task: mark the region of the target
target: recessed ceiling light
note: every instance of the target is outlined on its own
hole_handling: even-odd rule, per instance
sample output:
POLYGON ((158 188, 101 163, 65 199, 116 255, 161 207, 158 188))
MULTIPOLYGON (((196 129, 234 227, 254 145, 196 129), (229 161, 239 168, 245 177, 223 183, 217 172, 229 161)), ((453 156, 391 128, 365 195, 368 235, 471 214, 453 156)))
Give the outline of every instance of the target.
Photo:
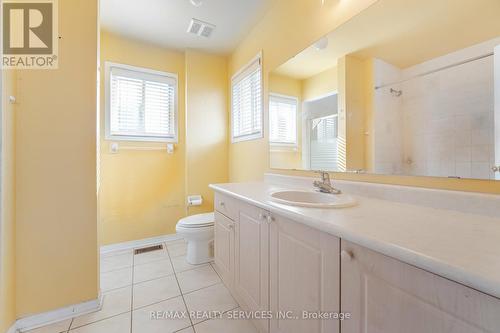
POLYGON ((203 1, 201 0, 190 0, 191 4, 196 7, 200 7, 203 3, 203 1))

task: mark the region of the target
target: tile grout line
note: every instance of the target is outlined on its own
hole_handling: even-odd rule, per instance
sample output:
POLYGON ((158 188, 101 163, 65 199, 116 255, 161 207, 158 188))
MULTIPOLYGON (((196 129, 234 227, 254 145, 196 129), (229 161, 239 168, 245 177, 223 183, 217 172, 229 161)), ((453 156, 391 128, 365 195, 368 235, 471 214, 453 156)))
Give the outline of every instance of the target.
MULTIPOLYGON (((231 311, 233 311, 239 308, 240 308, 239 303, 236 302, 236 304, 239 304, 235 307, 222 312, 221 315, 223 315, 231 311)), ((204 322, 211 320, 217 320, 213 318, 206 318, 208 319, 204 319, 199 322, 198 321, 195 325, 198 325, 204 322)), ((217 319, 221 319, 223 318, 219 318, 217 319)), ((194 327, 194 325, 192 326, 194 327)))
POLYGON ((222 282, 218 282, 207 286, 192 290, 191 290, 182 294, 187 295, 188 295, 195 292, 200 291, 204 289, 209 288, 215 286, 219 284, 223 284, 222 282))
POLYGON ((72 323, 73 325, 74 317, 73 318, 72 316, 71 321, 69 325, 68 330, 67 329, 66 333, 70 333, 69 332, 71 329, 72 323))
POLYGON ((162 278, 168 277, 174 275, 174 273, 171 273, 171 274, 159 276, 151 279, 147 279, 147 280, 136 282, 138 283, 133 283, 133 285, 135 285, 142 284, 142 283, 154 281, 162 278))
MULTIPOLYGON (((183 295, 182 292, 181 291, 178 295, 172 296, 165 299, 164 299, 143 305, 140 306, 136 308, 132 308, 132 311, 138 310, 154 305, 161 303, 165 301, 173 299, 183 295)), ((218 282, 205 287, 204 287, 187 292, 184 295, 188 295, 202 290, 208 288, 219 285, 220 284, 224 286, 225 287, 223 283, 222 282, 218 282)), ((149 282, 154 281, 160 279, 161 279, 164 277, 148 281, 149 282)), ((168 276, 168 277, 173 276, 173 274, 168 276)))
POLYGON ((168 248, 165 242, 165 246, 167 250, 168 256, 170 260, 176 281, 178 285, 185 308, 186 309, 188 318, 191 325, 189 326, 192 327, 194 332, 196 333, 193 322, 189 313, 189 308, 188 310, 187 304, 185 300, 184 295, 182 290, 176 273, 173 265, 172 260, 170 256, 170 251, 169 253, 168 248))

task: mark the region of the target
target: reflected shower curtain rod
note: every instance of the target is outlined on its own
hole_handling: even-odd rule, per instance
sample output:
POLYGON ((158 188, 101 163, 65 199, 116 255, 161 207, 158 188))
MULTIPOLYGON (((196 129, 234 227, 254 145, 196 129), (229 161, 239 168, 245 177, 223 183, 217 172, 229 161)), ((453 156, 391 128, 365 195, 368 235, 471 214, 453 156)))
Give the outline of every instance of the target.
POLYGON ((494 53, 492 52, 487 54, 475 57, 442 67, 413 76, 400 81, 390 83, 377 86, 374 87, 375 90, 391 86, 409 81, 413 79, 425 76, 444 70, 462 65, 471 62, 483 59, 494 55, 494 53))

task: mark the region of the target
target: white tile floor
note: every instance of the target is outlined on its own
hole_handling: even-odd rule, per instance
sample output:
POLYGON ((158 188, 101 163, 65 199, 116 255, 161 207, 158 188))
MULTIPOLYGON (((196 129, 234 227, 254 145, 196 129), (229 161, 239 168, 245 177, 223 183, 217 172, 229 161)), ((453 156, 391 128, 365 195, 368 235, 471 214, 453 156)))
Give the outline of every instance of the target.
POLYGON ((221 281, 211 264, 199 265, 190 265, 185 261, 186 245, 184 241, 166 242, 163 250, 156 251, 133 256, 133 250, 119 251, 101 256, 101 288, 103 295, 103 306, 100 311, 78 317, 31 331, 28 333, 60 333, 64 332, 79 333, 161 333, 177 332, 184 333, 256 333, 257 331, 250 321, 227 319, 229 311, 238 310, 238 305, 221 281), (164 314, 170 311, 178 311, 185 314, 198 313, 197 317, 189 315, 181 318, 151 319, 152 313, 164 314), (224 313, 223 317, 213 319, 207 318, 207 313, 224 313))

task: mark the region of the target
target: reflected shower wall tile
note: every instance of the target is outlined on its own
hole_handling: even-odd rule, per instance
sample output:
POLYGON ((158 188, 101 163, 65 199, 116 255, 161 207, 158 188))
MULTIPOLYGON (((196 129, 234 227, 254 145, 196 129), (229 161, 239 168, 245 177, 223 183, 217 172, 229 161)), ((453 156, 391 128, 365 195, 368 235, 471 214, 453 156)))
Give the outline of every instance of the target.
POLYGON ((437 118, 432 120, 430 124, 431 132, 432 134, 436 134, 440 135, 445 132, 450 132, 454 130, 455 126, 454 117, 440 117, 442 118, 437 118))
POLYGON ((472 162, 489 162, 490 160, 490 155, 491 145, 479 145, 477 146, 472 146, 472 162))
POLYGON ((474 130, 490 129, 494 128, 493 121, 493 112, 489 111, 491 112, 487 112, 475 113, 475 114, 471 116, 471 129, 474 130))
POLYGON ((493 140, 493 131, 489 129, 481 129, 479 130, 473 130, 472 133, 472 145, 486 145, 490 144, 493 140))
POLYGON ((449 157, 447 156, 443 156, 440 160, 440 170, 439 172, 440 176, 445 177, 455 176, 456 170, 456 165, 455 160, 453 156, 449 157))
POLYGON ((472 131, 459 131, 455 133, 455 146, 458 147, 470 147, 472 143, 472 131))
POLYGON ((471 116, 469 115, 457 115, 459 116, 455 116, 455 130, 458 134, 458 132, 471 131, 471 116))
POLYGON ((470 162, 457 162, 456 165, 456 175, 457 177, 466 178, 471 178, 472 174, 471 171, 472 167, 472 163, 470 162))
POLYGON ((474 162, 472 163, 472 167, 471 174, 472 178, 485 179, 489 179, 490 177, 490 163, 474 162))
POLYGON ((440 173, 440 162, 435 160, 429 160, 427 164, 427 171, 429 175, 434 175, 438 176, 440 173))
POLYGON ((472 156, 471 147, 467 147, 461 146, 455 148, 455 160, 458 162, 468 162, 470 165, 470 163, 472 160, 472 156))

